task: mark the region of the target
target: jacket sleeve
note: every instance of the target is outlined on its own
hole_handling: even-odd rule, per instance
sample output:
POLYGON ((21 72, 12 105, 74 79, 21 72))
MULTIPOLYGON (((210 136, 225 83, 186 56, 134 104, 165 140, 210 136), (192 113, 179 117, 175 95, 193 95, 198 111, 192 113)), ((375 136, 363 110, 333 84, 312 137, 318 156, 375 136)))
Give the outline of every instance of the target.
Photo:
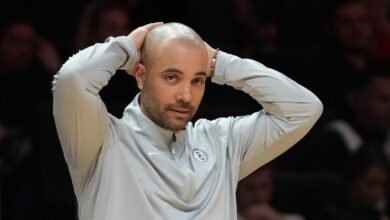
POLYGON ((247 93, 259 103, 263 108, 257 112, 247 116, 231 118, 222 122, 227 124, 221 126, 229 139, 228 144, 228 152, 233 162, 239 164, 238 178, 241 179, 266 163, 272 160, 287 150, 302 138, 312 127, 319 118, 322 113, 323 107, 321 101, 311 92, 278 71, 268 68, 256 61, 249 59, 244 59, 223 52, 219 52, 216 65, 215 74, 212 79, 215 83, 228 85, 247 93))
POLYGON ((67 60, 56 75, 55 74, 52 87, 53 95, 53 112, 57 131, 66 161, 70 167, 78 169, 87 167, 96 160, 109 131, 109 116, 106 108, 102 100, 99 95, 99 91, 107 84, 109 80, 118 69, 129 69, 134 66, 137 56, 137 52, 133 42, 125 36, 114 38, 110 38, 104 43, 98 43, 79 52, 67 60))

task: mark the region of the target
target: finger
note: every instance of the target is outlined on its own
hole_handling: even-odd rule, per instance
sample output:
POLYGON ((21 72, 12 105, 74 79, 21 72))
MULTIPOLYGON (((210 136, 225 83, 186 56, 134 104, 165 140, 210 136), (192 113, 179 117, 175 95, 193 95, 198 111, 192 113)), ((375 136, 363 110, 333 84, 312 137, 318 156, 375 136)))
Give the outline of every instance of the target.
POLYGON ((153 22, 155 23, 150 23, 144 26, 145 28, 149 30, 149 31, 155 27, 160 25, 164 23, 165 22, 153 22))
POLYGON ((139 38, 143 38, 146 34, 149 31, 155 27, 159 25, 163 24, 163 22, 153 22, 155 23, 150 23, 148 24, 137 28, 128 35, 130 37, 134 40, 136 41, 138 37, 139 38))

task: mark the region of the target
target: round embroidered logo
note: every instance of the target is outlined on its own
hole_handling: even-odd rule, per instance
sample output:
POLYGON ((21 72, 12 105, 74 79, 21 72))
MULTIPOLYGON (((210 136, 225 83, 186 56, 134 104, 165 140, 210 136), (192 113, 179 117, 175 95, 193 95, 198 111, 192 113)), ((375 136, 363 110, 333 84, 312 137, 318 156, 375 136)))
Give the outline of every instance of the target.
POLYGON ((206 153, 199 149, 197 149, 193 151, 193 156, 198 160, 202 162, 206 162, 208 158, 207 157, 206 153))

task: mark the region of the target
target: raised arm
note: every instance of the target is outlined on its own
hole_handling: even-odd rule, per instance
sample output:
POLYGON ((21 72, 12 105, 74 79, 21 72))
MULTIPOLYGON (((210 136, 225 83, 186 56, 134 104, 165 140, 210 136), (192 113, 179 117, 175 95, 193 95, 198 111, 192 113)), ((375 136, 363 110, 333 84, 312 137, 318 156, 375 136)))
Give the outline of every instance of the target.
POLYGON ((100 44, 96 44, 81 51, 66 61, 54 78, 53 85, 53 110, 57 131, 68 165, 78 169, 88 167, 97 157, 109 131, 109 120, 107 110, 99 95, 99 91, 107 84, 109 80, 118 69, 129 70, 130 74, 138 60, 137 52, 141 47, 147 31, 160 23, 153 23, 135 29, 129 36, 125 36, 114 38, 110 38, 104 43, 100 44))
POLYGON ((243 91, 247 93, 259 103, 264 108, 260 111, 248 116, 235 118, 229 121, 229 125, 224 125, 229 139, 229 151, 234 161, 239 161, 240 165, 239 175, 241 179, 259 167, 283 153, 303 137, 312 127, 321 115, 323 107, 321 101, 311 92, 286 76, 275 70, 268 68, 261 64, 253 60, 240 58, 220 51, 218 54, 215 71, 213 78, 213 82, 220 84, 226 84, 243 91))

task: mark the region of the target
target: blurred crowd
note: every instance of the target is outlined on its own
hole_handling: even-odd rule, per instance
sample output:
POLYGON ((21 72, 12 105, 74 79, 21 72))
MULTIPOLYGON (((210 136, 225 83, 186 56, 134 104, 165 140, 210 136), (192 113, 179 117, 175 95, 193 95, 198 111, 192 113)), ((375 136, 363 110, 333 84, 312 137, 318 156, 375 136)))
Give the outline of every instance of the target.
MULTIPOLYGON (((203 37, 209 44, 239 56, 254 59, 289 76, 318 95, 325 107, 323 116, 310 133, 283 155, 258 170, 240 182, 237 187, 237 204, 240 220, 390 220, 390 0, 224 0, 207 1, 203 0, 133 0, 111 1, 98 0, 68 1, 37 1, 17 0, 8 2, 0 10, 0 148, 1 220, 37 219, 77 219, 75 200, 68 172, 56 134, 52 113, 51 83, 53 76, 69 56, 90 45, 103 42, 110 36, 126 35, 135 27, 154 21, 177 21, 189 25, 203 37)), ((260 107, 248 96, 229 87, 214 85, 208 82, 205 96, 195 120, 199 118, 212 119, 223 116, 249 114, 260 107)), ((100 94, 111 114, 120 117, 124 108, 138 91, 134 79, 119 70, 100 94)))

